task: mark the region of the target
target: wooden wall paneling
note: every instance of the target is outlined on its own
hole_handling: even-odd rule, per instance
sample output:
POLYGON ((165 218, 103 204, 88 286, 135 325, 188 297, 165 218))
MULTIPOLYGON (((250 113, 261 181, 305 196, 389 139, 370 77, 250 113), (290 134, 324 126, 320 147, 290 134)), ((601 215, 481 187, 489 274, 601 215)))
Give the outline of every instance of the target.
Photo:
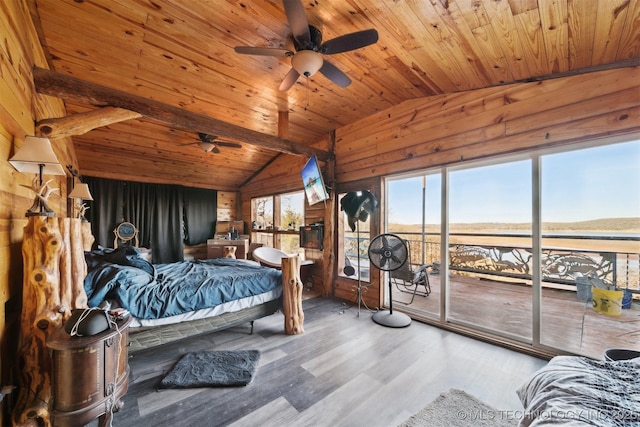
POLYGON ((506 122, 505 135, 507 136, 525 132, 536 129, 540 129, 541 123, 545 126, 549 126, 560 125, 565 122, 583 118, 586 119, 590 118, 593 113, 596 116, 607 113, 637 106, 640 98, 640 94, 635 91, 624 88, 623 90, 614 92, 600 96, 590 97, 582 101, 576 102, 570 105, 547 109, 543 111, 516 118, 506 122))
POLYGON ((239 194, 235 192, 223 192, 218 192, 217 199, 217 221, 232 221, 238 219, 237 216, 239 213, 237 210, 237 206, 236 202, 239 196, 239 194))
MULTIPOLYGON (((0 154, 3 160, 0 164, 0 304, 1 309, 0 322, 1 361, 0 370, 2 384, 17 384, 17 351, 20 316, 22 304, 21 299, 23 283, 23 261, 21 248, 24 228, 27 223, 25 213, 35 197, 33 193, 22 185, 30 186, 33 176, 17 172, 7 161, 20 147, 26 135, 34 135, 34 123, 45 118, 65 116, 63 101, 53 98, 34 94, 32 73, 33 65, 46 66, 46 58, 40 44, 26 1, 0 2, 0 28, 5 29, 0 37, 0 118, 0 154)), ((70 138, 51 140, 54 151, 63 167, 70 164, 77 169, 77 163, 70 138)), ((53 177, 55 187, 60 187, 60 193, 51 195, 50 205, 58 215, 63 217, 67 215, 66 177, 53 177)), ((16 399, 4 399, 0 411, 0 426, 11 423, 6 418, 7 410, 6 405, 16 399)))
MULTIPOLYGON (((414 103, 403 113, 399 113, 400 107, 390 110, 385 121, 384 111, 377 115, 378 121, 373 126, 368 119, 364 121, 364 126, 356 131, 356 125, 349 125, 346 135, 338 128, 337 162, 336 174, 339 183, 375 175, 380 175, 447 163, 452 163, 481 156, 511 152, 528 148, 517 141, 524 135, 507 134, 506 129, 512 119, 519 127, 531 114, 544 114, 555 117, 549 127, 543 119, 536 122, 544 137, 549 129, 569 142, 584 137, 600 137, 610 133, 634 131, 636 125, 632 112, 629 120, 610 118, 610 111, 617 108, 621 110, 620 117, 624 118, 625 108, 640 103, 633 95, 640 71, 636 66, 622 69, 605 71, 559 79, 505 86, 474 91, 478 98, 469 105, 453 105, 449 109, 445 95, 439 104, 426 103, 432 107, 422 110, 416 109, 414 103), (576 128, 569 124, 578 120, 595 121, 597 116, 604 116, 601 129, 595 126, 576 128), (481 142, 487 146, 480 151, 466 150, 466 146, 481 142), (382 135, 394 135, 386 142, 372 140, 382 135), (402 125, 397 122, 398 115, 409 119, 402 125), (604 123, 612 120, 617 122, 612 129, 604 123), (482 106, 482 100, 493 106, 488 109, 482 106), (589 101, 602 96, 601 102, 589 101), (558 127, 565 127, 566 131, 559 131, 558 127), (352 138, 356 133, 361 139, 352 138)), ((535 146, 542 146, 555 142, 544 138, 536 142, 535 146)), ((454 96, 454 101, 462 98, 454 96)))
MULTIPOLYGON (((412 145, 417 142, 433 140, 515 118, 526 115, 541 108, 552 108, 571 104, 586 97, 596 97, 616 90, 633 89, 638 69, 628 68, 628 77, 622 82, 620 75, 610 71, 573 77, 571 81, 560 79, 527 84, 511 85, 476 91, 424 99, 421 107, 413 101, 379 113, 360 122, 339 129, 338 137, 339 149, 337 154, 340 166, 347 165, 351 159, 360 160, 368 156, 368 152, 380 154, 384 151, 392 151, 412 145), (383 143, 393 138, 393 144, 383 143), (561 90, 564 96, 558 96, 561 90)), ((595 113, 584 111, 586 115, 595 113)))

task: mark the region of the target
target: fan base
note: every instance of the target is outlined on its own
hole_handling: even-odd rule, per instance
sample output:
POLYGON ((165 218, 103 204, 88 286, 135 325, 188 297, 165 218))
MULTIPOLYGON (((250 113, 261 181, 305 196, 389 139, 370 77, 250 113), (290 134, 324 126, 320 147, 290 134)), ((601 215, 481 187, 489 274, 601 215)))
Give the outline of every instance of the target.
POLYGON ((399 328, 406 327, 410 325, 412 319, 404 313, 398 313, 396 312, 392 313, 387 310, 385 311, 379 311, 373 314, 372 318, 375 323, 385 326, 395 328, 399 328))

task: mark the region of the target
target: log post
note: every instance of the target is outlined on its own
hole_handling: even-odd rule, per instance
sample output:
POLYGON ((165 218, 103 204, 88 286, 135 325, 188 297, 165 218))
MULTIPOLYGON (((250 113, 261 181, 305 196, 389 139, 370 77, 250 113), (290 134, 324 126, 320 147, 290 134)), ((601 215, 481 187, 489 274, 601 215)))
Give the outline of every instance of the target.
POLYGON ((300 260, 299 256, 288 257, 282 258, 283 303, 284 325, 285 333, 289 335, 302 334, 304 331, 303 327, 304 315, 302 307, 302 298, 303 284, 300 278, 300 260))
POLYGON ((46 345, 47 340, 55 330, 61 327, 73 308, 84 308, 88 305, 83 283, 87 270, 83 249, 93 241, 90 231, 90 224, 86 225, 77 219, 36 216, 30 216, 24 230, 22 247, 23 265, 23 291, 18 358, 18 366, 19 394, 12 414, 13 424, 17 426, 51 426, 49 405, 52 397, 52 362, 49 350, 46 345))
POLYGON ((20 426, 47 426, 51 424, 48 405, 51 397, 51 380, 52 362, 46 343, 47 338, 62 324, 60 297, 60 284, 59 263, 64 244, 59 228, 58 219, 54 217, 31 216, 25 228, 22 246, 23 264, 23 297, 21 319, 21 333, 18 360, 19 395, 13 413, 13 424, 20 426))

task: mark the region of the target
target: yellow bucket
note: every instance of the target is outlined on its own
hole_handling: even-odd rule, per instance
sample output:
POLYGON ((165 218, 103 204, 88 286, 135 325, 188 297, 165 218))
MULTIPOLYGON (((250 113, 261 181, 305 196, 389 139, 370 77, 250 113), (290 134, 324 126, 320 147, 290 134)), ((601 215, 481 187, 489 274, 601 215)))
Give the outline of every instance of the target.
POLYGON ((621 314, 622 307, 623 291, 599 289, 594 287, 592 290, 592 301, 593 309, 597 312, 609 315, 618 316, 621 314))

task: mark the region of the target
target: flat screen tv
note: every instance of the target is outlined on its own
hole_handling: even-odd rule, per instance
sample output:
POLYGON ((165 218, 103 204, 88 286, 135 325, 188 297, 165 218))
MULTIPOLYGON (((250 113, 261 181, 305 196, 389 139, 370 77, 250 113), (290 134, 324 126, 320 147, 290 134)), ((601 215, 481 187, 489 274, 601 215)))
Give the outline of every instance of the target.
POLYGON ((324 183, 321 171, 319 167, 317 159, 314 154, 307 162, 301 172, 305 192, 309 206, 326 200, 330 197, 329 196, 324 183))

